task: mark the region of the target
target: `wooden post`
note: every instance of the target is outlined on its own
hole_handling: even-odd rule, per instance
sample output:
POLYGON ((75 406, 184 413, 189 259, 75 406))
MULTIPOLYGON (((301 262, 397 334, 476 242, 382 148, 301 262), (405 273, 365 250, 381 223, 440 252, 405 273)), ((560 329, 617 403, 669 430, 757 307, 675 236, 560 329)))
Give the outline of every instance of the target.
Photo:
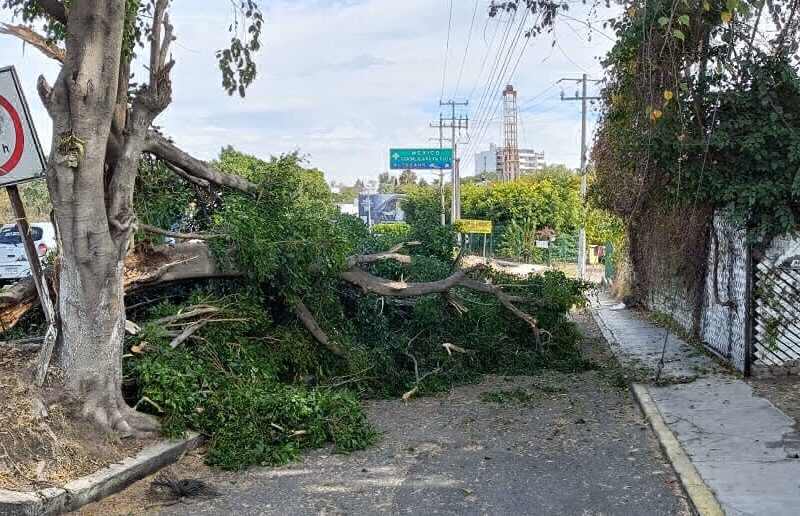
POLYGON ((31 272, 48 326, 39 354, 35 382, 39 387, 43 384, 54 348, 57 336, 56 316, 48 285, 44 277, 39 257, 32 238, 23 203, 17 185, 11 185, 6 188, 16 219, 19 228, 24 250, 30 266, 31 272))

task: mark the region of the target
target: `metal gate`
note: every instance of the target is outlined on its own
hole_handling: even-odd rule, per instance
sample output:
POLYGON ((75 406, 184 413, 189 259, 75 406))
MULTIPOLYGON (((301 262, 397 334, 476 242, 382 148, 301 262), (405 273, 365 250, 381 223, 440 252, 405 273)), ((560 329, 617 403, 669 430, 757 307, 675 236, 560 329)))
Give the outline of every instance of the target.
POLYGON ((707 346, 742 372, 747 372, 749 359, 747 350, 749 327, 748 321, 749 301, 748 269, 750 264, 748 258, 744 232, 736 228, 725 215, 723 210, 714 214, 712 227, 700 326, 700 337, 707 346))

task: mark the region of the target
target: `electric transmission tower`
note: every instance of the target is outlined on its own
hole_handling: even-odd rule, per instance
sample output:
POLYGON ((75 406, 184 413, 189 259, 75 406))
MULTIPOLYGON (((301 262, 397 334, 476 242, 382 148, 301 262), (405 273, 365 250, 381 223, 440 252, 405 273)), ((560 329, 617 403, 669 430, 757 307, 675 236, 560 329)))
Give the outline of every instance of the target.
POLYGON ((518 115, 517 98, 517 94, 512 85, 507 85, 503 93, 504 121, 504 142, 502 160, 502 177, 504 181, 511 181, 520 177, 520 162, 518 142, 518 136, 517 119, 518 115))

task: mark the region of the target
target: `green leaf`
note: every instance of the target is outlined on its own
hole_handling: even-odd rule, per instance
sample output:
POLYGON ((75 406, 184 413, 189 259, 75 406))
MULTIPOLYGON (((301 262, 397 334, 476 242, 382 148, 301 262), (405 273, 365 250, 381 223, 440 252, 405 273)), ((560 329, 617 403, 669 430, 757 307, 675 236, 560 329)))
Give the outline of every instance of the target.
POLYGON ((673 36, 677 39, 683 41, 685 40, 685 36, 683 32, 681 30, 677 29, 676 28, 673 32, 673 36))
POLYGON ((662 27, 667 25, 670 21, 671 20, 667 17, 660 17, 658 21, 659 25, 662 26, 662 27))
POLYGON ((690 22, 690 17, 686 14, 684 14, 677 18, 678 23, 685 26, 688 26, 690 22))

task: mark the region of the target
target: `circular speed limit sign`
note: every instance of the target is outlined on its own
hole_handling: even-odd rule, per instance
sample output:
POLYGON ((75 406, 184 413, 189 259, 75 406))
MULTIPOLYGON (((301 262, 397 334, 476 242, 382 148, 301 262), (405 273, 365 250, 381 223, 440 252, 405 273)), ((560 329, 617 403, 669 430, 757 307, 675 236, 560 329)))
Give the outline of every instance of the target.
POLYGON ((13 170, 18 164, 22 155, 25 144, 23 126, 19 115, 14 107, 8 99, 4 96, 0 95, 0 148, 4 151, 0 156, 0 160, 8 156, 4 161, 0 161, 0 176, 4 176, 13 170))
POLYGON ((44 156, 20 82, 13 67, 0 68, 0 187, 8 186, 43 177, 45 165, 44 156))

